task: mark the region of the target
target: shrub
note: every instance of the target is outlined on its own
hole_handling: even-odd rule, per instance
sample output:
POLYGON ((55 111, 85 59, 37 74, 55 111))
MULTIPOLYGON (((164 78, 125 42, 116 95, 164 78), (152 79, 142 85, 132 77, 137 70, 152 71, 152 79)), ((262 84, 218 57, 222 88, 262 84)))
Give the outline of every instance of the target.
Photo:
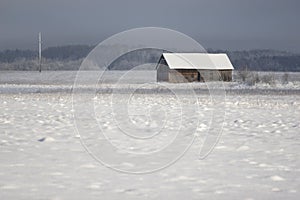
POLYGON ((289 75, 286 71, 282 76, 282 83, 284 84, 288 84, 289 82, 289 75))
POLYGON ((273 73, 268 73, 270 74, 267 74, 263 76, 262 75, 261 81, 264 83, 266 83, 273 86, 275 85, 275 77, 273 73))
POLYGON ((247 67, 243 67, 245 68, 241 68, 241 69, 237 71, 237 77, 239 80, 240 78, 242 82, 245 82, 248 77, 249 77, 250 73, 250 72, 247 67))
POLYGON ((246 80, 246 84, 251 86, 255 85, 255 84, 260 82, 260 78, 258 73, 256 72, 251 72, 246 80))

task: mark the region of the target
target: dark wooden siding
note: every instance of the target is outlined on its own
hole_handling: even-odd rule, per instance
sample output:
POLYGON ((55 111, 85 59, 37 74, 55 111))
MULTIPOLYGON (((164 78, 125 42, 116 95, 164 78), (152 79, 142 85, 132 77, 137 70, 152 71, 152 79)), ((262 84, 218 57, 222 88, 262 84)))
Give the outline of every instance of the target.
POLYGON ((169 81, 172 82, 193 82, 198 81, 198 71, 194 69, 180 69, 176 70, 169 70, 169 81))

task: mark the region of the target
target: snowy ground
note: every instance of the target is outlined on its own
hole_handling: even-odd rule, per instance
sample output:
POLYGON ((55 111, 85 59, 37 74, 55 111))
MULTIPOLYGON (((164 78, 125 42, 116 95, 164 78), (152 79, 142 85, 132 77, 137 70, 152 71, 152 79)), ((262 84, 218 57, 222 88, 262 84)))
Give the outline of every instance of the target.
MULTIPOLYGON (((12 81, 5 85, 1 74, 0 129, 0 199, 167 199, 298 199, 300 191, 300 143, 299 136, 300 96, 297 92, 261 94, 253 92, 249 93, 232 92, 227 94, 225 105, 226 113, 222 135, 219 142, 210 155, 202 160, 198 159, 198 154, 205 137, 203 137, 209 126, 208 114, 212 106, 209 95, 200 93, 197 97, 199 108, 196 113, 200 120, 200 125, 195 143, 183 157, 168 168, 152 173, 141 175, 132 175, 124 173, 120 173, 103 166, 86 152, 81 143, 82 136, 89 141, 88 145, 104 151, 95 135, 89 133, 98 131, 97 125, 86 116, 92 114, 86 109, 80 110, 76 119, 89 124, 85 132, 80 132, 81 138, 76 133, 74 125, 74 111, 70 89, 50 91, 44 88, 52 88, 71 87, 72 81, 67 83, 58 77, 53 78, 59 81, 49 85, 50 81, 43 79, 34 82, 35 86, 28 82, 23 83, 18 77, 6 77, 12 81), (39 89, 32 92, 32 86, 39 89)), ((178 121, 178 107, 173 95, 152 93, 137 94, 134 99, 135 103, 144 103, 148 106, 154 105, 168 113, 170 117, 165 135, 148 146, 142 142, 133 144, 128 140, 122 140, 118 138, 119 133, 109 115, 111 96, 108 92, 99 93, 93 97, 96 118, 103 126, 103 130, 107 133, 114 144, 124 148, 133 146, 133 152, 148 152, 159 147, 165 142, 167 137, 173 137, 173 129, 178 121)), ((188 144, 189 135, 178 135, 179 139, 178 149, 171 150, 159 157, 158 162, 163 162, 176 153, 179 148, 188 144)), ((114 168, 136 168, 135 164, 125 160, 115 161, 114 168)), ((85 108, 90 97, 79 93, 75 106, 85 108)), ((186 109, 196 104, 192 95, 184 95, 184 105, 186 109)), ((148 120, 138 116, 131 121, 139 124, 144 123, 148 120)), ((114 100, 116 107, 122 103, 122 94, 114 100)), ((153 112, 153 119, 160 119, 153 112)), ((143 111, 133 109, 133 112, 139 113, 143 111)), ((149 129, 153 128, 151 123, 147 125, 149 129)), ((292 91, 298 89, 287 88, 292 91)), ((178 85, 171 87, 184 87, 178 85)), ((24 75, 24 79, 30 79, 24 75)))

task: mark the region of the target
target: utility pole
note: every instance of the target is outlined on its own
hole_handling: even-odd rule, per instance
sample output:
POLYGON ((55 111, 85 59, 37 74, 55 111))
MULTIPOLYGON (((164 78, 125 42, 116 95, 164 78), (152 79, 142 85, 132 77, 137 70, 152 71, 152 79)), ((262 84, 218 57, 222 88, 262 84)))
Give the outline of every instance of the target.
POLYGON ((42 57, 42 43, 41 32, 39 32, 38 39, 39 53, 39 72, 41 72, 42 57))

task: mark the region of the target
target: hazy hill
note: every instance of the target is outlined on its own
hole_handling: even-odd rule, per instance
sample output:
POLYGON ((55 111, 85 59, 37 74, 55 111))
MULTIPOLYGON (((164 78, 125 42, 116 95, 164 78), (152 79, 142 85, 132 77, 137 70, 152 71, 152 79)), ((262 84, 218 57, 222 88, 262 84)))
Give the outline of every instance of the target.
POLYGON ((221 51, 223 50, 213 51, 210 52, 226 52, 230 58, 234 66, 238 69, 242 67, 246 67, 252 70, 259 71, 300 71, 300 55, 284 51, 268 50, 261 50, 239 51, 221 51))
MULTIPOLYGON (((262 71, 300 71, 300 54, 295 54, 290 52, 271 50, 261 50, 239 51, 213 50, 209 48, 208 52, 215 53, 227 53, 236 69, 238 69, 246 67, 251 70, 262 71)), ((95 46, 83 45, 69 45, 65 46, 50 47, 43 50, 43 70, 78 70, 83 59, 95 46)), ((0 51, 0 70, 38 70, 37 55, 37 51, 31 50, 8 50, 0 51)), ((128 70, 135 66, 145 63, 156 63, 161 55, 162 51, 153 49, 145 49, 128 53, 120 57, 109 66, 109 69, 114 70, 128 70)))

